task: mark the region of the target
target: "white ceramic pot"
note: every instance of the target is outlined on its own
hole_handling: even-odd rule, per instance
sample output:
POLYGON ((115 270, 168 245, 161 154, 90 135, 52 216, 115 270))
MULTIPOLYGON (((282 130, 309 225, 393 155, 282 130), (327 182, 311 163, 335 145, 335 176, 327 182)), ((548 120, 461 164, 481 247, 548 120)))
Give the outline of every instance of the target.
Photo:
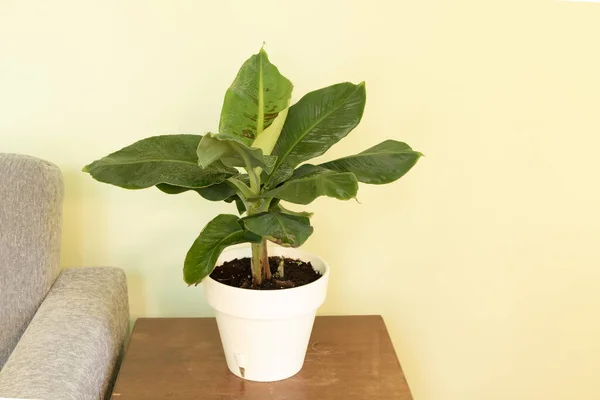
MULTIPOLYGON (((269 382, 289 378, 301 370, 306 352, 316 312, 325 300, 330 270, 327 264, 317 256, 292 248, 275 247, 269 249, 269 256, 283 256, 308 262, 323 275, 319 279, 309 284, 295 288, 272 290, 261 290, 242 289, 224 285, 208 277, 203 282, 208 303, 216 310, 216 318, 227 364, 231 372, 237 376, 252 381, 269 382)), ((230 260, 251 256, 251 248, 237 248, 224 251, 218 260, 217 265, 230 260)))

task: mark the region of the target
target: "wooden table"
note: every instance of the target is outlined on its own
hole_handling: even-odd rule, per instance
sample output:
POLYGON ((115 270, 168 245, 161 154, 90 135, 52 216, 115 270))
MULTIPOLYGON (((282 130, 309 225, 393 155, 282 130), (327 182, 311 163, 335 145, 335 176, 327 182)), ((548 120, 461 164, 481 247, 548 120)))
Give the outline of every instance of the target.
POLYGON ((174 400, 224 400, 232 399, 267 400, 413 400, 383 321, 380 316, 341 316, 316 318, 303 370, 293 377, 283 381, 268 383, 259 383, 242 380, 229 372, 226 365, 215 320, 211 318, 196 318, 138 319, 133 330, 126 354, 112 396, 112 400, 143 400, 163 399, 174 400))

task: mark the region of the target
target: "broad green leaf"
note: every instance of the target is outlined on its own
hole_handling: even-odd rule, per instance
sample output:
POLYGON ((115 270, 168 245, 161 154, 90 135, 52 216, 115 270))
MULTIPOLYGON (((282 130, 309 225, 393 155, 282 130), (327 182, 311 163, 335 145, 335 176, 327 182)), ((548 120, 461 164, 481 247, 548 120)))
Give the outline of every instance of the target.
POLYGON ((315 175, 317 174, 331 172, 325 168, 320 166, 309 164, 304 164, 293 171, 293 173, 290 179, 296 179, 307 176, 315 175))
POLYGON ((308 93, 294 105, 290 107, 284 126, 272 154, 278 157, 273 174, 265 181, 271 189, 291 176, 295 167, 305 161, 323 154, 333 145, 346 136, 361 121, 366 99, 365 84, 361 83, 357 85, 350 83, 341 83, 308 93))
POLYGON ((395 181, 407 173, 416 163, 422 154, 411 149, 407 144, 393 140, 387 140, 358 154, 342 158, 322 164, 319 166, 338 172, 351 172, 355 174, 359 182, 371 184, 386 184, 395 181))
MULTIPOLYGON (((247 185, 249 185, 249 178, 247 174, 241 174, 234 177, 230 177, 227 181, 214 185, 202 188, 195 189, 175 186, 166 184, 157 184, 156 187, 160 190, 168 194, 179 194, 191 190, 196 192, 209 201, 224 201, 235 195, 237 198, 235 185, 230 182, 234 179, 247 185)), ((234 201, 232 200, 228 202, 234 201)))
POLYGON ((228 214, 221 214, 209 222, 202 231, 191 247, 186 256, 183 270, 185 282, 191 285, 199 283, 212 272, 219 256, 226 247, 237 244, 249 242, 254 243, 260 243, 261 237, 251 232, 245 231, 242 227, 237 216, 228 214))
POLYGON ((198 165, 196 151, 202 136, 198 135, 162 135, 143 139, 86 166, 82 171, 90 173, 95 180, 129 189, 142 189, 162 183, 187 188, 199 188, 214 185, 222 182, 229 177, 238 174, 237 170, 227 167, 220 162, 213 163, 209 167, 203 168, 198 165))
POLYGON ((221 201, 226 199, 235 194, 235 190, 233 186, 226 181, 215 185, 195 189, 176 186, 165 184, 157 184, 156 187, 163 192, 169 194, 179 194, 191 190, 196 192, 209 201, 221 201))
MULTIPOLYGON (((211 186, 204 188, 196 189, 197 192, 204 198, 210 201, 221 201, 235 194, 235 190, 233 186, 228 182, 226 181, 220 184, 211 186)), ((236 179, 240 179, 237 176, 236 179)))
POLYGON ((291 82, 281 74, 275 65, 271 64, 265 51, 261 49, 258 54, 253 55, 243 64, 231 86, 226 93, 220 119, 219 132, 238 136, 249 146, 263 131, 271 125, 280 112, 288 106, 293 86, 291 82))
POLYGON ((203 167, 207 167, 218 161, 229 167, 245 167, 248 165, 252 168, 260 167, 268 172, 272 170, 276 160, 275 156, 264 156, 262 150, 257 148, 253 148, 247 145, 238 137, 234 135, 221 133, 217 134, 209 133, 202 138, 197 149, 198 163, 203 167))
POLYGON ((311 218, 314 214, 315 213, 309 212, 299 212, 287 209, 286 208, 282 206, 280 202, 277 202, 277 203, 271 206, 269 210, 269 211, 273 212, 286 214, 301 217, 311 218))
POLYGON ((308 204, 320 196, 326 196, 344 200, 355 198, 358 190, 358 182, 355 175, 352 172, 340 173, 316 166, 312 165, 303 165, 294 174, 290 179, 280 186, 263 193, 261 197, 273 197, 296 204, 308 204))
POLYGON ((170 194, 178 194, 192 190, 197 192, 198 191, 192 188, 182 187, 168 184, 160 183, 156 185, 156 188, 165 193, 170 194))
POLYGON ((312 233, 313 229, 308 218, 303 216, 298 216, 274 212, 266 212, 243 218, 242 220, 246 229, 271 241, 282 246, 289 247, 298 247, 302 245, 312 233))

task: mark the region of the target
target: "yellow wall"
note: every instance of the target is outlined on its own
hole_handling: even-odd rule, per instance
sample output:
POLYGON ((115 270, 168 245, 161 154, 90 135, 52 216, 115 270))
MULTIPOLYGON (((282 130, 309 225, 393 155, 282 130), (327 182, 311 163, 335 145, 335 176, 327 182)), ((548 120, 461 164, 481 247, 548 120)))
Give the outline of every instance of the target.
POLYGON ((402 139, 427 155, 402 182, 384 187, 361 186, 358 203, 322 199, 311 205, 316 231, 304 248, 322 255, 334 267, 329 295, 321 314, 383 313, 416 400, 599 399, 600 343, 600 202, 598 149, 600 145, 600 4, 561 3, 552 0, 360 1, 56 1, 38 2, 0 0, 0 151, 28 153, 54 161, 63 169, 66 181, 63 265, 114 265, 127 269, 133 316, 210 316, 200 288, 186 288, 181 278, 182 258, 202 226, 218 212, 232 212, 231 205, 204 202, 192 194, 171 197, 154 190, 130 192, 95 182, 79 171, 84 164, 145 136, 166 133, 200 133, 216 129, 223 95, 241 63, 265 41, 272 60, 295 83, 295 99, 309 90, 343 80, 367 82, 368 100, 363 124, 330 152, 329 157, 360 151, 387 138, 402 139))

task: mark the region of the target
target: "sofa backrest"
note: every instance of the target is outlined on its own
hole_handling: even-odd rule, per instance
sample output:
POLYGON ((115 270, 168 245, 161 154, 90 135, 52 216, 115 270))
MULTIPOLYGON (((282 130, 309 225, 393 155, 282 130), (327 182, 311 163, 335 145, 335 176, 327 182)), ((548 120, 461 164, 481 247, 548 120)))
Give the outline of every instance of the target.
POLYGON ((22 155, 0 153, 0 370, 4 364, 55 280, 59 272, 61 219, 62 214, 63 184, 60 169, 51 163, 31 157, 22 155))

